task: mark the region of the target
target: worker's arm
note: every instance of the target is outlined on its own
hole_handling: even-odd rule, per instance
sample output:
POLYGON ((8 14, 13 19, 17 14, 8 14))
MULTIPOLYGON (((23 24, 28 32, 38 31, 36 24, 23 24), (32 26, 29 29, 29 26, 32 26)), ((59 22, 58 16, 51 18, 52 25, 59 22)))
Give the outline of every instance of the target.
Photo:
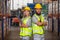
POLYGON ((43 17, 41 22, 37 20, 37 19, 34 15, 32 18, 33 23, 34 23, 40 26, 42 25, 46 26, 44 25, 47 25, 47 22, 44 21, 44 17, 43 17))
POLYGON ((37 22, 36 24, 40 26, 43 25, 45 26, 49 23, 46 22, 37 22))
POLYGON ((21 19, 19 24, 21 28, 22 27, 29 27, 27 25, 23 23, 23 19, 21 19))
POLYGON ((34 15, 32 18, 32 22, 40 26, 41 25, 43 25, 43 22, 38 21, 38 20, 34 15))
POLYGON ((44 17, 42 16, 41 15, 41 20, 40 24, 46 26, 48 23, 44 17))
POLYGON ((36 24, 40 26, 43 25, 43 22, 36 22, 36 24))

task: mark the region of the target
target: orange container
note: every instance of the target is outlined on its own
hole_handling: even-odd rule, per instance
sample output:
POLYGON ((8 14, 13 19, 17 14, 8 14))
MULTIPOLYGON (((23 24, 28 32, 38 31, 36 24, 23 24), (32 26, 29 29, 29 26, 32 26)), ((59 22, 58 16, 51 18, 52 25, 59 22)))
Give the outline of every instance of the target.
POLYGON ((13 18, 12 22, 19 22, 19 19, 17 18, 13 18))

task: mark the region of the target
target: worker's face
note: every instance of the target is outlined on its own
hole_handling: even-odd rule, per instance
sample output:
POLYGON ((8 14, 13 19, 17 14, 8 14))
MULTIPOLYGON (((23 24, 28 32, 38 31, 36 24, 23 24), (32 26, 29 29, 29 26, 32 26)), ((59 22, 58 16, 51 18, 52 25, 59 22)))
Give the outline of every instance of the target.
POLYGON ((35 9, 37 14, 40 14, 42 10, 42 9, 37 8, 35 9))
POLYGON ((28 16, 30 12, 27 10, 24 11, 24 16, 28 16))

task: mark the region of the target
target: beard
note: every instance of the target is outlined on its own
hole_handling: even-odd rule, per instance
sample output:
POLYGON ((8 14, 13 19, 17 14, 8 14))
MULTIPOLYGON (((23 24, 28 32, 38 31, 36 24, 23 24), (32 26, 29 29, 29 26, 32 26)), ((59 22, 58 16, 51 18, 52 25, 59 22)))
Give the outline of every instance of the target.
POLYGON ((36 13, 39 17, 41 14, 41 12, 39 13, 36 12, 36 13))

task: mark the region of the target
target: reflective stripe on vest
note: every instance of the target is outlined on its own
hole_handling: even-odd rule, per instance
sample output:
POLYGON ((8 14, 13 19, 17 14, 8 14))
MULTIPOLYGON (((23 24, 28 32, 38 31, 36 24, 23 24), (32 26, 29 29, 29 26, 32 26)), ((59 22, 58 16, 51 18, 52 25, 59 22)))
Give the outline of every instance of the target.
MULTIPOLYGON (((33 34, 44 34, 43 26, 39 26, 34 23, 32 23, 33 29, 33 34)), ((34 15, 38 20, 39 22, 41 20, 42 23, 44 20, 43 16, 42 15, 38 16, 35 14, 34 15)))
MULTIPOLYGON (((31 27, 27 28, 20 28, 20 36, 31 36, 31 27)), ((22 20, 25 25, 30 17, 26 17, 28 18, 23 18, 23 20, 22 20)))

